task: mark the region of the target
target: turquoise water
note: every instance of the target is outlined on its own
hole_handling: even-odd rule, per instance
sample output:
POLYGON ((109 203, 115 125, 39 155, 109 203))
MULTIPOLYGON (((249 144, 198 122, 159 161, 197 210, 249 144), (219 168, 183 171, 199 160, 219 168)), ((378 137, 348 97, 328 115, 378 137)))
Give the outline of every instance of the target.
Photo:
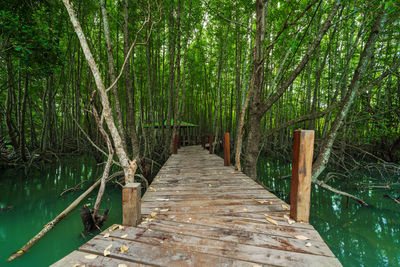
MULTIPOLYGON (((43 226, 50 221, 62 211, 101 175, 103 166, 97 166, 91 158, 80 157, 64 161, 60 164, 51 164, 43 171, 32 170, 26 178, 23 170, 0 170, 0 207, 13 206, 10 211, 0 211, 0 266, 12 267, 17 266, 48 266, 86 242, 80 234, 83 229, 83 225, 81 221, 79 211, 83 204, 89 203, 93 206, 97 193, 97 188, 72 212, 30 249, 28 253, 10 263, 5 262, 11 253, 16 251, 41 230, 43 226), (73 187, 83 180, 89 180, 82 184, 82 190, 68 193, 61 197, 58 195, 67 188, 73 187)), ((103 229, 114 223, 121 223, 121 188, 111 185, 107 185, 101 208, 110 208, 110 214, 103 229)))
MULTIPOLYGON (((362 175, 348 183, 340 181, 333 181, 332 185, 348 192, 356 195, 366 201, 371 206, 363 207, 353 200, 347 201, 346 197, 337 195, 313 185, 311 196, 311 209, 310 222, 317 230, 333 252, 344 266, 400 266, 400 205, 389 199, 382 197, 386 194, 398 197, 400 193, 400 187, 384 189, 372 189, 361 185, 369 182, 363 180, 362 175)), ((264 158, 260 158, 258 166, 258 175, 268 187, 275 191, 276 195, 284 200, 290 192, 290 179, 280 179, 279 177, 291 174, 290 164, 273 163, 264 158)), ((397 181, 400 177, 393 177, 397 181)))

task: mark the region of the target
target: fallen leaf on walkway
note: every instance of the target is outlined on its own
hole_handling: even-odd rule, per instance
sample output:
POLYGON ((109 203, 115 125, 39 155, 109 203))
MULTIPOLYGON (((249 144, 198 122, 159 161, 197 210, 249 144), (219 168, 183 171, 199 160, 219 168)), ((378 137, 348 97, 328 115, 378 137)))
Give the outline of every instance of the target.
POLYGON ((289 216, 285 214, 284 217, 286 220, 287 218, 288 224, 292 224, 296 222, 295 221, 289 217, 289 216))
POLYGON ((271 218, 267 217, 266 216, 266 220, 272 224, 277 225, 278 227, 278 222, 275 220, 271 218))
POLYGON ((248 211, 247 208, 244 208, 243 211, 246 212, 248 211))
POLYGON ((311 239, 307 237, 302 235, 297 235, 295 236, 294 237, 301 240, 306 240, 311 239))
POLYGON ((212 185, 210 184, 207 185, 210 187, 212 187, 212 185))
POLYGON ((122 234, 121 238, 125 238, 129 235, 127 234, 123 235, 122 234))
POLYGON ((88 259, 96 259, 97 257, 97 255, 93 254, 89 254, 85 255, 85 258, 88 259))
POLYGON ((119 224, 118 229, 122 230, 123 228, 124 230, 124 226, 120 225, 119 224))
POLYGON ((285 205, 283 204, 281 205, 284 210, 289 210, 289 208, 285 205))
POLYGON ((120 249, 120 253, 123 253, 127 251, 128 249, 129 251, 129 246, 123 245, 122 246, 120 249))
POLYGON ((118 267, 127 267, 127 265, 125 264, 118 264, 118 267))
POLYGON ((118 227, 118 225, 114 225, 113 227, 109 228, 109 231, 113 231, 117 229, 118 227))
POLYGON ((152 191, 157 191, 155 188, 150 186, 149 189, 152 191))
POLYGON ((112 244, 111 244, 105 248, 103 253, 105 257, 106 256, 107 256, 111 254, 110 250, 109 250, 112 246, 112 244))
POLYGON ((166 212, 170 209, 166 208, 168 209, 162 209, 159 211, 163 212, 166 212))
POLYGON ((311 247, 313 245, 309 242, 308 242, 304 245, 307 247, 311 247))
POLYGON ((153 212, 150 214, 153 219, 157 214, 156 212, 155 212, 153 212))
POLYGON ((266 202, 264 201, 257 201, 258 203, 263 204, 266 202))
POLYGON ((110 235, 111 234, 108 233, 104 234, 104 238, 108 238, 110 235))

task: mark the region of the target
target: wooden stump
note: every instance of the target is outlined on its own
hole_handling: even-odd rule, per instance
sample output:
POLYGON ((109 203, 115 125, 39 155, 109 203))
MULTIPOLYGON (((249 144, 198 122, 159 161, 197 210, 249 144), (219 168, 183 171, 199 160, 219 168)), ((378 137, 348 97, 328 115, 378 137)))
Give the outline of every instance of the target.
POLYGON ((141 219, 141 183, 128 183, 123 188, 122 196, 123 216, 123 220, 122 224, 126 226, 136 226, 140 223, 141 219))
POLYGON ((229 133, 225 133, 224 138, 224 166, 230 166, 230 135, 229 133))
POLYGON ((292 167, 292 180, 290 198, 291 207, 290 210, 290 217, 298 222, 309 222, 310 204, 311 177, 312 171, 312 164, 314 140, 314 131, 310 130, 298 130, 294 132, 293 156, 292 167))

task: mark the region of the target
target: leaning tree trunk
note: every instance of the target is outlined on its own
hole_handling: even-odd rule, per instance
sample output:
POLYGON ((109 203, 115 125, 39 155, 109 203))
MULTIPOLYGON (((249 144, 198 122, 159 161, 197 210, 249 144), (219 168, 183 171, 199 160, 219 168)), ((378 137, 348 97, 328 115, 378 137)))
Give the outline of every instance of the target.
POLYGON ((312 181, 316 182, 318 177, 326 167, 331 153, 332 147, 338 132, 346 117, 355 98, 360 87, 360 82, 366 71, 370 60, 374 53, 374 47, 386 19, 386 14, 382 5, 380 8, 380 12, 376 19, 373 27, 364 48, 359 60, 358 65, 355 71, 347 93, 343 102, 343 104, 338 113, 327 136, 324 140, 317 158, 313 166, 312 177, 312 181))
POLYGON ((67 10, 69 15, 75 31, 77 35, 81 45, 88 64, 92 72, 100 98, 101 104, 102 104, 104 117, 111 134, 114 144, 115 149, 121 165, 124 171, 125 177, 125 183, 134 183, 134 175, 138 166, 135 158, 132 162, 129 158, 124 148, 122 140, 114 121, 110 104, 105 87, 93 56, 90 50, 84 34, 77 17, 75 12, 69 1, 70 0, 62 0, 67 10))

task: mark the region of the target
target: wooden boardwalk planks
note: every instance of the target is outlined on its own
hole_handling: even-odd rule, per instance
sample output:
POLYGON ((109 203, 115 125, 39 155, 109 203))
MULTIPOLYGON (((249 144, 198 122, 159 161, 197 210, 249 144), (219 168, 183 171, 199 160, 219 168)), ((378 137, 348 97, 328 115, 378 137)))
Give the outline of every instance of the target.
POLYGON ((335 257, 314 228, 307 223, 296 223, 290 224, 284 216, 289 214, 288 205, 260 185, 232 167, 224 167, 224 160, 215 155, 210 154, 199 146, 182 147, 177 153, 171 156, 156 177, 142 199, 142 222, 136 227, 111 227, 53 265, 60 266, 79 264, 90 266, 135 266, 342 266, 335 257), (89 254, 99 255, 92 262, 84 257, 89 254), (111 245, 110 254, 104 257, 104 250, 111 245), (275 221, 278 225, 266 221, 266 215, 275 221), (306 236, 309 240, 302 240, 295 237, 299 235, 306 236), (121 254, 121 246, 130 248, 121 254))

